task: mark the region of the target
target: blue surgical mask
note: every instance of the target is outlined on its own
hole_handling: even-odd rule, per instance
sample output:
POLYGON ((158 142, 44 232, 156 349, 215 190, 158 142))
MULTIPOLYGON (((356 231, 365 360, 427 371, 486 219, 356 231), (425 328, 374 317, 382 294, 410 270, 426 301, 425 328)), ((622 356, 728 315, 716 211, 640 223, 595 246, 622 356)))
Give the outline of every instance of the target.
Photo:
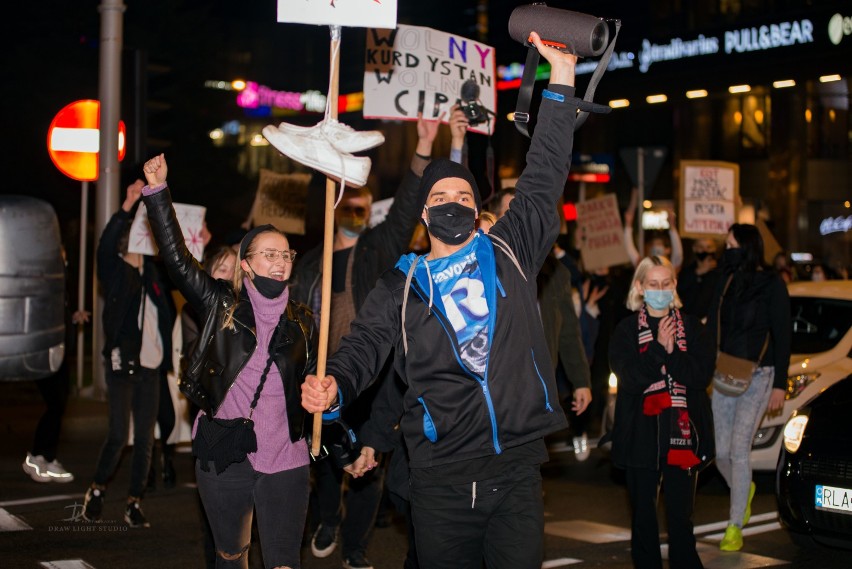
POLYGON ((674 302, 674 290, 656 290, 646 289, 644 293, 644 300, 653 310, 663 310, 669 308, 674 302))

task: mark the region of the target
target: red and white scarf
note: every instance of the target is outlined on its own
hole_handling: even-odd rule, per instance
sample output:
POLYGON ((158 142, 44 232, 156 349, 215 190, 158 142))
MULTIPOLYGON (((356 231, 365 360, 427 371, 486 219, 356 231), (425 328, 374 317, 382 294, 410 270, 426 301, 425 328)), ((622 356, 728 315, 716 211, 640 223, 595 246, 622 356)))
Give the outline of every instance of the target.
MULTIPOLYGON (((669 448, 667 456, 667 463, 687 470, 701 462, 694 452, 692 429, 687 406, 686 387, 674 380, 668 372, 664 363, 660 368, 661 379, 651 384, 644 392, 643 413, 648 416, 659 415, 667 408, 672 408, 669 432, 669 448)), ((648 316, 644 304, 640 309, 638 319, 638 339, 640 355, 645 355, 651 342, 655 341, 653 332, 648 323, 648 316)), ((670 313, 675 323, 675 343, 678 350, 687 352, 687 346, 684 323, 679 310, 673 309, 670 313)))

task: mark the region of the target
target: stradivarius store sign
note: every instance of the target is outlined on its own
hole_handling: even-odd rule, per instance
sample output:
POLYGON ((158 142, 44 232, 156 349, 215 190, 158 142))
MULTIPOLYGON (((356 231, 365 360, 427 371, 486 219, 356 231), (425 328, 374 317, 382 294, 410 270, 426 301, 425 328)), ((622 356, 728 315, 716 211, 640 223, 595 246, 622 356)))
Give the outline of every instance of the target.
MULTIPOLYGON (((797 46, 829 44, 833 47, 846 43, 852 44, 852 16, 837 13, 829 18, 802 18, 728 29, 716 35, 702 34, 692 37, 675 37, 661 43, 642 38, 636 51, 614 51, 607 70, 636 69, 641 73, 647 73, 653 66, 666 62, 682 61, 703 56, 721 55, 734 57, 740 54, 756 52, 769 52, 782 49, 793 49, 797 46)), ((498 67, 498 77, 502 83, 520 78, 523 71, 523 64, 513 63, 498 67)), ((583 61, 577 65, 577 74, 593 73, 598 61, 583 61)), ((547 69, 540 69, 536 79, 542 79, 548 76, 547 69)))

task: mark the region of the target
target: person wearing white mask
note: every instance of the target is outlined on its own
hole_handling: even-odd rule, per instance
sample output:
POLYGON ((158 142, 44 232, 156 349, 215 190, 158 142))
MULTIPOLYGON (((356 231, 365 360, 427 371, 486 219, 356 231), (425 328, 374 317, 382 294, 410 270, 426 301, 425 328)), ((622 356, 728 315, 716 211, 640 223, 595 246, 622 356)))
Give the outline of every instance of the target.
POLYGON ((612 434, 612 463, 626 471, 626 480, 632 508, 631 556, 635 567, 662 568, 657 517, 657 502, 661 480, 664 480, 670 563, 673 568, 702 568, 702 563, 697 553, 692 520, 697 473, 712 461, 715 453, 710 402, 706 391, 712 377, 714 354, 712 340, 696 316, 681 313, 674 267, 666 257, 651 256, 641 260, 636 269, 626 306, 636 312, 621 321, 614 331, 609 351, 610 366, 618 379, 618 391, 612 434))

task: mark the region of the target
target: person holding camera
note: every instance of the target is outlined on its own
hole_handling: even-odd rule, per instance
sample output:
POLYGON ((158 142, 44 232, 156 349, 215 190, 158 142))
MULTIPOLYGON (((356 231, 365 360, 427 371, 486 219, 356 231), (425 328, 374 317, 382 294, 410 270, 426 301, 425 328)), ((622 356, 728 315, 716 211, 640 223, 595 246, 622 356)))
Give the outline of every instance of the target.
POLYGON ((264 562, 267 567, 292 568, 300 567, 300 548, 308 504, 310 458, 304 436, 305 413, 299 404, 298 387, 306 374, 316 368, 317 333, 308 308, 291 300, 288 285, 294 254, 285 235, 269 224, 251 229, 241 241, 233 282, 216 279, 203 270, 186 247, 166 183, 167 167, 165 156, 159 155, 145 163, 144 170, 148 185, 142 191, 153 235, 171 278, 204 323, 198 347, 191 356, 181 384, 181 391, 202 409, 192 430, 198 489, 213 532, 218 567, 247 567, 252 524, 255 510, 264 562))
POLYGON ((551 82, 543 94, 539 119, 511 210, 486 235, 474 229, 482 203, 470 170, 445 158, 433 160, 424 172, 420 187, 421 219, 426 223, 432 246, 428 255, 407 254, 379 279, 328 365, 326 377, 308 375, 302 387, 302 404, 308 412, 322 412, 337 402, 344 407, 368 386, 392 349, 395 368, 405 385, 400 412, 400 425, 410 457, 410 497, 419 565, 427 569, 478 569, 484 561, 490 569, 540 569, 542 560, 544 519, 540 465, 549 459, 543 436, 567 427, 566 417, 558 404, 556 385, 541 321, 528 316, 537 312, 535 278, 560 229, 555 211, 569 168, 579 99, 573 95, 576 57, 545 45, 534 32, 530 40, 552 66, 551 82))

